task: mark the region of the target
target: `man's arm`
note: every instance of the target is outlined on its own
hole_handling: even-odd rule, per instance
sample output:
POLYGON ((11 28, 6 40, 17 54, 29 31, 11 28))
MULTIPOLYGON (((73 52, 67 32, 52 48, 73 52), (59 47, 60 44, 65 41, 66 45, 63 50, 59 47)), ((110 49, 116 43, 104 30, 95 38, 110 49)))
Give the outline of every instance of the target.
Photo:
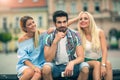
POLYGON ((47 62, 50 62, 54 59, 57 48, 57 42, 54 40, 51 46, 45 46, 44 49, 44 55, 47 62))
POLYGON ((55 37, 51 45, 52 46, 45 46, 44 48, 44 52, 46 61, 51 62, 54 58, 56 53, 57 47, 57 45, 61 38, 63 38, 65 35, 65 33, 61 32, 57 32, 55 35, 55 37))
POLYGON ((70 61, 67 65, 67 66, 65 70, 65 74, 64 72, 65 76, 71 76, 74 68, 74 65, 78 64, 84 61, 84 54, 82 45, 81 40, 79 33, 76 33, 76 38, 75 36, 76 40, 76 50, 75 50, 77 57, 73 60, 70 61))
POLYGON ((76 55, 77 55, 76 59, 72 60, 67 64, 64 75, 67 76, 71 76, 73 72, 74 66, 75 65, 80 63, 84 61, 84 55, 82 46, 77 46, 76 49, 76 55))
POLYGON ((76 49, 76 55, 77 55, 76 59, 75 59, 71 61, 75 64, 73 65, 78 64, 84 61, 84 56, 83 47, 81 46, 77 46, 76 49))
POLYGON ((84 61, 84 53, 82 44, 82 40, 79 33, 77 31, 76 34, 76 46, 77 44, 76 49, 76 54, 77 56, 75 60, 73 60, 75 65, 76 64, 77 64, 84 61))

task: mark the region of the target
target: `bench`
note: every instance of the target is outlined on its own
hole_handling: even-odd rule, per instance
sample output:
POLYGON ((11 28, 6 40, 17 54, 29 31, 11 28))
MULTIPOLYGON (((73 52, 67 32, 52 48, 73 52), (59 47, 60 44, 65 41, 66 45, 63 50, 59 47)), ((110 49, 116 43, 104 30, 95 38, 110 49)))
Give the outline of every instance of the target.
MULTIPOLYGON (((16 74, 0 74, 0 80, 20 80, 18 79, 16 74)), ((120 80, 120 69, 113 69, 113 80, 120 80)), ((56 78, 53 80, 76 80, 76 78, 70 79, 72 78, 63 78, 59 77, 61 78, 56 78)), ((89 75, 89 80, 92 80, 92 74, 89 75)))

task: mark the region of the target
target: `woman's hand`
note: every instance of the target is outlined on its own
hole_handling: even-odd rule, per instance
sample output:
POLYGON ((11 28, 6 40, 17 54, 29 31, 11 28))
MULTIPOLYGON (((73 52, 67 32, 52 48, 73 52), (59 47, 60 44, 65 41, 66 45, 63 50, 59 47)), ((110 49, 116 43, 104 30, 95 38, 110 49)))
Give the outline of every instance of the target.
POLYGON ((105 66, 101 66, 101 78, 105 77, 107 73, 106 72, 106 67, 105 66))
POLYGON ((55 29, 55 27, 50 27, 47 31, 48 34, 52 33, 55 29))
POLYGON ((40 68, 36 67, 34 69, 35 72, 40 73, 41 73, 41 72, 40 68))

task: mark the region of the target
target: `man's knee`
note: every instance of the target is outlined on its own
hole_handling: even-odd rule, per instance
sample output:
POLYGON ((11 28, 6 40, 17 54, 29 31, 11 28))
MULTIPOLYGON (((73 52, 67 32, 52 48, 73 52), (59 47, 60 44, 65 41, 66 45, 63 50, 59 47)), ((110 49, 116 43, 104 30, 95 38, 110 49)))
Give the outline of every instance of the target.
POLYGON ((89 73, 89 64, 86 62, 82 62, 80 65, 81 72, 87 74, 89 73))
POLYGON ((82 73, 87 74, 89 73, 89 68, 87 67, 83 67, 81 71, 82 73))
POLYGON ((46 74, 50 74, 51 72, 51 66, 46 64, 45 66, 44 64, 42 71, 43 75, 46 74))

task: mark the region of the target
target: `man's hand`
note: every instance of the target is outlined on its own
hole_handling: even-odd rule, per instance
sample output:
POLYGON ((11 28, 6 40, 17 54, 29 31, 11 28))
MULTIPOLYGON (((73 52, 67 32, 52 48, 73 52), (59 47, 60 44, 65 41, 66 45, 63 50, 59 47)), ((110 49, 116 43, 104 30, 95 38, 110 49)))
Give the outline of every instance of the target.
POLYGON ((65 33, 61 32, 57 32, 55 36, 55 39, 53 39, 57 42, 58 42, 63 38, 65 37, 65 33))
POLYGON ((64 76, 65 76, 69 77, 73 75, 74 63, 75 62, 71 61, 67 64, 65 71, 64 72, 64 76))

